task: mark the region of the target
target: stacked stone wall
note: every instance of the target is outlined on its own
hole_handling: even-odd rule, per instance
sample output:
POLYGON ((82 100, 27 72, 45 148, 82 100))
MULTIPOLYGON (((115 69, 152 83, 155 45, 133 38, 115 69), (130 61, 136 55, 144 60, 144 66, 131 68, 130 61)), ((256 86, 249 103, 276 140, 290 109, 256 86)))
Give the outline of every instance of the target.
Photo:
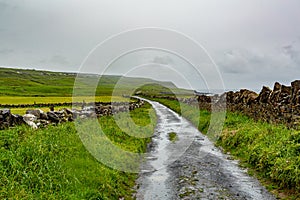
POLYGON ((234 112, 241 112, 246 115, 254 119, 272 123, 278 123, 287 125, 289 127, 293 127, 298 128, 300 123, 300 79, 292 82, 290 86, 286 86, 281 84, 277 82, 274 85, 273 89, 263 86, 262 90, 258 93, 245 89, 240 90, 235 92, 231 91, 225 93, 219 96, 218 95, 212 96, 201 95, 193 98, 181 100, 184 102, 195 102, 196 98, 200 109, 211 110, 211 102, 217 102, 216 105, 218 105, 218 100, 220 105, 222 101, 226 100, 226 106, 227 110, 234 112))

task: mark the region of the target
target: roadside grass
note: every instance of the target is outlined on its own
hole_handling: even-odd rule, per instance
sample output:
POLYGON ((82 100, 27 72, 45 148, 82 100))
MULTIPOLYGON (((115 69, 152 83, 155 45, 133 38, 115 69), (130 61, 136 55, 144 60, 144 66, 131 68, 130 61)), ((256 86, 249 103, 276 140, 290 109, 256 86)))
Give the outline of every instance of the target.
MULTIPOLYGON (((229 152, 235 157, 240 160, 243 167, 249 168, 249 173, 256 176, 272 192, 283 199, 300 199, 300 131, 289 129, 283 125, 278 125, 266 123, 260 121, 256 121, 240 113, 227 112, 225 121, 222 133, 215 144, 222 147, 224 151, 229 152)), ((210 114, 208 111, 200 110, 200 119, 199 116, 199 110, 194 107, 184 104, 180 112, 179 102, 165 99, 153 99, 160 102, 191 121, 200 131, 206 134, 210 123, 210 114)))
POLYGON ((242 161, 242 165, 254 169, 254 174, 260 178, 267 184, 266 187, 278 195, 283 195, 285 199, 300 199, 300 134, 298 130, 289 129, 283 125, 276 125, 258 121, 258 122, 239 113, 227 113, 227 118, 225 122, 223 133, 216 144, 221 146, 242 161))
MULTIPOLYGON (((19 126, 9 129, 0 131, 0 199, 120 199, 118 198, 132 199, 133 189, 137 175, 133 173, 127 173, 110 168, 99 162, 85 149, 77 133, 74 123, 67 122, 56 126, 50 126, 42 129, 34 130, 26 126, 19 126)), ((141 153, 146 150, 146 145, 150 140, 150 138, 137 138, 129 136, 117 127, 112 117, 103 117, 99 119, 100 124, 106 135, 113 143, 124 149, 134 152, 141 153)), ((146 126, 144 130, 148 136, 153 134, 156 118, 155 113, 149 104, 130 112, 130 115, 135 122, 141 126, 146 126), (149 113, 150 115, 139 114, 141 113, 149 113)), ((120 117, 124 125, 131 120, 127 118, 120 117)), ((91 120, 87 120, 82 122, 88 128, 91 120)), ((132 132, 139 132, 140 130, 133 126, 132 132)))

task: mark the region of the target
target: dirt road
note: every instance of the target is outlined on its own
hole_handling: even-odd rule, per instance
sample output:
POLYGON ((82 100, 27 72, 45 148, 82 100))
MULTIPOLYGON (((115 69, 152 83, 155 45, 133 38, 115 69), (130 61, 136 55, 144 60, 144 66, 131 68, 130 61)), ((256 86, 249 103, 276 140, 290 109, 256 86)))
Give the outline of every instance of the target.
POLYGON ((152 105, 156 112, 158 117, 158 122, 155 133, 153 137, 153 141, 149 147, 149 156, 141 168, 140 176, 137 182, 137 186, 138 190, 136 196, 137 199, 155 200, 172 199, 253 199, 257 200, 270 199, 276 199, 255 179, 247 175, 246 171, 238 166, 238 162, 231 159, 217 148, 188 121, 166 107, 156 102, 149 101, 152 105), (177 132, 178 139, 174 142, 170 141, 168 133, 177 132))

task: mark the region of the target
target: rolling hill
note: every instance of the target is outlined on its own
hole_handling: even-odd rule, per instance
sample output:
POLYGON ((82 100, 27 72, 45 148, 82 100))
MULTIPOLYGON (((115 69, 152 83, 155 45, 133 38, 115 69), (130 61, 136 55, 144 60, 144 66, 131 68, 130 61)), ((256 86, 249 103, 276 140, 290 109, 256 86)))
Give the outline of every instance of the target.
POLYGON ((111 95, 116 83, 120 82, 122 84, 118 84, 119 89, 117 95, 126 94, 134 88, 146 84, 158 84, 168 88, 177 88, 172 82, 162 82, 144 78, 138 78, 126 77, 111 75, 98 76, 93 74, 81 74, 62 72, 43 71, 39 70, 28 69, 0 68, 0 96, 26 96, 30 97, 47 96, 72 96, 74 84, 76 78, 76 95, 90 95, 93 91, 96 96, 111 95), (96 93, 94 92, 95 86, 97 86, 96 93))

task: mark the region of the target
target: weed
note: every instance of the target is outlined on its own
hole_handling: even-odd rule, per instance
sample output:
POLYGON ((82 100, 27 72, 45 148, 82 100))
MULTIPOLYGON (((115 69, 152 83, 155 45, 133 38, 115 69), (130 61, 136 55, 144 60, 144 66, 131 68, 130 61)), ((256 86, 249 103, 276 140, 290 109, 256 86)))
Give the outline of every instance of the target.
POLYGON ((168 139, 172 142, 174 142, 178 140, 178 137, 176 133, 175 132, 171 132, 169 133, 168 134, 168 139))

